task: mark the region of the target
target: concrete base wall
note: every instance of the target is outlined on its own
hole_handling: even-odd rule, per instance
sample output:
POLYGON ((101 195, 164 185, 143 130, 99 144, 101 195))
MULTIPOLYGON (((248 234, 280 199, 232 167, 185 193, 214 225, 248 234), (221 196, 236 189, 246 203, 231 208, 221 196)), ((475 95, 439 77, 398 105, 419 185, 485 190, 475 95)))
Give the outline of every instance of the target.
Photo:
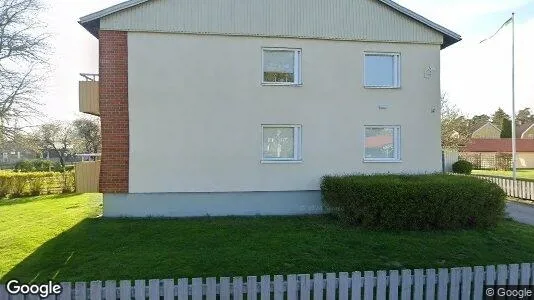
POLYGON ((156 193, 104 194, 104 217, 183 217, 206 216, 229 216, 233 215, 240 216, 265 215, 296 215, 319 214, 324 213, 320 191, 290 191, 286 192, 240 192, 218 193, 156 193))

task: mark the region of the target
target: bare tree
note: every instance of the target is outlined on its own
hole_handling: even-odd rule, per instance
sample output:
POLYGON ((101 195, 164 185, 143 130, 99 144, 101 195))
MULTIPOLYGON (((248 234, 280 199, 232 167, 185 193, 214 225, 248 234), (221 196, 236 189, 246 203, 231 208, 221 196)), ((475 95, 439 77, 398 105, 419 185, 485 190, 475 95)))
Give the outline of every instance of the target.
POLYGON ((84 118, 76 119, 72 124, 76 137, 76 151, 82 153, 97 153, 100 151, 101 143, 101 138, 100 125, 98 120, 94 119, 84 118))
POLYGON ((531 109, 527 107, 526 108, 519 110, 519 111, 516 116, 516 121, 518 125, 529 124, 533 122, 534 122, 534 114, 531 113, 531 109))
POLYGON ((45 41, 48 35, 44 33, 44 25, 39 19, 39 14, 43 9, 42 3, 38 0, 0 0, 0 136, 12 134, 14 129, 8 125, 17 120, 24 120, 37 113, 38 103, 34 94, 39 90, 40 76, 41 72, 46 65, 46 53, 47 45, 45 41))
POLYGON ((72 155, 72 151, 74 146, 74 142, 75 138, 74 131, 71 126, 67 124, 57 123, 52 123, 48 124, 42 125, 38 132, 37 138, 41 148, 46 150, 51 151, 57 155, 62 168, 64 170, 66 165, 65 161, 68 156, 72 155))
POLYGON ((461 113, 457 107, 449 102, 446 94, 443 94, 441 98, 441 131, 442 147, 449 149, 457 149, 461 146, 466 144, 469 139, 469 122, 461 113))

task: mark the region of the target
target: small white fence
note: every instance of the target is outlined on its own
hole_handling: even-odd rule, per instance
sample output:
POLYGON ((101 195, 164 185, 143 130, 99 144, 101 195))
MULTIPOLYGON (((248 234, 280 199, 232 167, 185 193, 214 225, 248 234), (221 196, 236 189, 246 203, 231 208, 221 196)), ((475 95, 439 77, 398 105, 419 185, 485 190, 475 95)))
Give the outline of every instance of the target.
POLYGON ((521 180, 516 180, 514 183, 514 180, 510 178, 483 176, 473 175, 473 176, 484 179, 488 180, 495 183, 501 187, 507 195, 512 197, 530 200, 534 200, 534 182, 521 180))
POLYGON ((443 172, 452 172, 452 165, 459 160, 459 152, 456 150, 448 150, 444 149, 443 151, 442 149, 442 164, 443 172))
MULTIPOLYGON (((534 264, 525 263, 521 265, 517 264, 480 267, 470 267, 446 269, 425 269, 391 271, 340 273, 305 275, 269 276, 229 277, 213 278, 193 278, 191 282, 186 278, 176 280, 170 279, 161 280, 157 279, 149 280, 136 280, 132 286, 131 280, 120 281, 118 287, 116 281, 100 281, 68 283, 62 283, 62 293, 57 296, 57 300, 70 299, 83 300, 148 299, 157 300, 161 299, 196 300, 227 300, 231 299, 264 300, 270 299, 307 300, 333 300, 410 299, 483 299, 485 295, 484 285, 534 285, 534 264)), ((35 296, 13 295, 7 294, 5 285, 0 285, 0 299, 7 300, 39 299, 35 296)), ((55 295, 46 299, 56 299, 55 295)))

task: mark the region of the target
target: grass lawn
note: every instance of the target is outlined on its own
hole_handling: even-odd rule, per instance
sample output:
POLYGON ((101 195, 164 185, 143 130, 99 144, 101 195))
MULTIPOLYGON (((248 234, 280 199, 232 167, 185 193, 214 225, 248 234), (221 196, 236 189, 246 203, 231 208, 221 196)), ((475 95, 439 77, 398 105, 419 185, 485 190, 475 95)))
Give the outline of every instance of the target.
POLYGON ((96 194, 52 196, 14 200, 0 200, 0 281, 4 282, 11 278, 41 282, 50 279, 57 281, 72 281, 136 279, 278 274, 388 269, 465 266, 528 262, 534 261, 534 227, 506 221, 493 230, 446 232, 375 232, 354 228, 344 228, 328 217, 209 218, 173 220, 149 219, 104 219, 96 217, 101 211, 101 196, 96 194))
MULTIPOLYGON (((495 176, 508 177, 512 178, 512 171, 504 171, 482 170, 473 170, 472 173, 474 175, 486 175, 495 176)), ((534 169, 518 169, 517 172, 517 178, 520 179, 525 179, 534 180, 534 169)))

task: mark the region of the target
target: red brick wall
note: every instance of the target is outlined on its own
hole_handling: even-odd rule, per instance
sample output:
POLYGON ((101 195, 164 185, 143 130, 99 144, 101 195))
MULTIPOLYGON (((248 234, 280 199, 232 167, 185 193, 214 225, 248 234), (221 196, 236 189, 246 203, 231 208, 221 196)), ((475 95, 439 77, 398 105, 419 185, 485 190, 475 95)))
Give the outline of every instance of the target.
POLYGON ((102 151, 100 177, 100 191, 104 193, 128 193, 129 143, 128 85, 128 61, 127 32, 113 31, 99 31, 99 64, 100 84, 99 88, 100 94, 100 116, 102 131, 102 151))

